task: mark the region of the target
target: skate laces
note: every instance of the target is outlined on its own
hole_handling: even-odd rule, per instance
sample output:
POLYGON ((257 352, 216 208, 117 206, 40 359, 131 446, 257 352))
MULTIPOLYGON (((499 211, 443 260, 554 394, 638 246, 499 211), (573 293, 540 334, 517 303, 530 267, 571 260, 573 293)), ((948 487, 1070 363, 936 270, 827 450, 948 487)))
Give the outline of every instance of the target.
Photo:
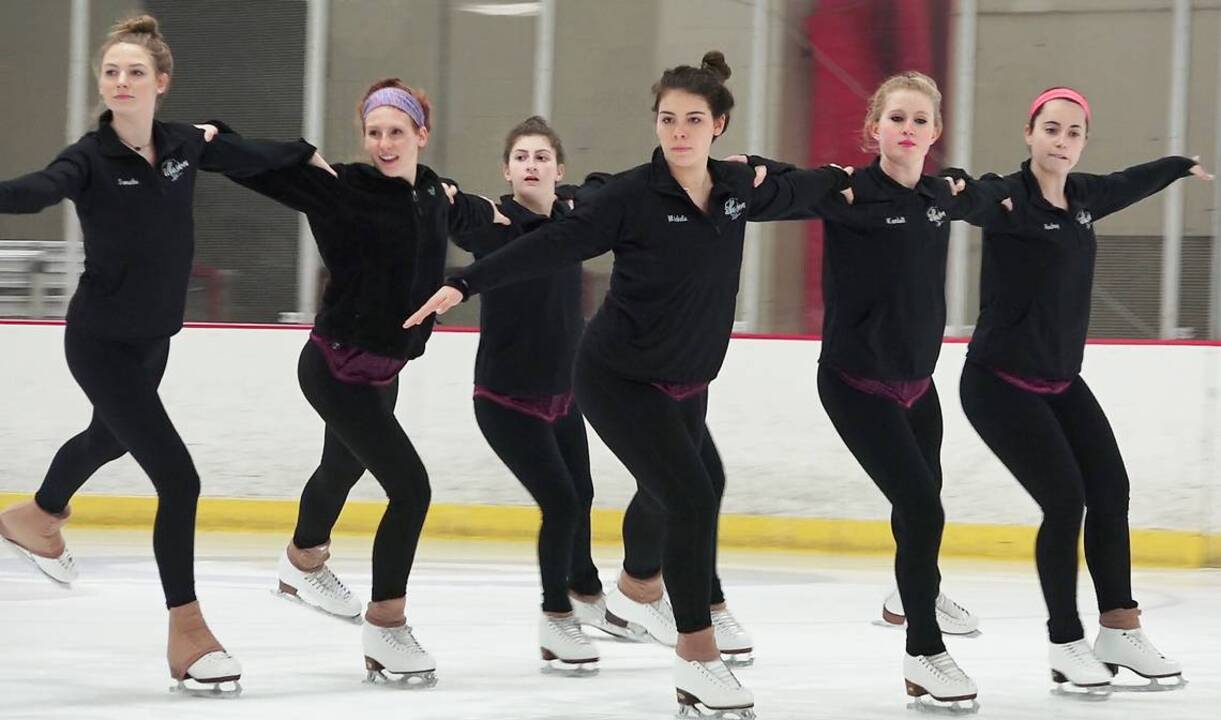
POLYGON ((1086 641, 1083 639, 1064 644, 1061 646, 1067 654, 1069 660, 1079 665, 1092 667, 1101 665, 1101 664, 1086 641))
POLYGON ((945 679, 955 681, 960 681, 968 679, 965 672, 959 667, 954 659, 950 656, 948 652, 944 652, 934 655, 924 656, 925 664, 929 666, 933 671, 945 679))
POLYGON ((322 594, 331 596, 346 600, 351 597, 351 593, 342 582, 327 566, 323 565, 320 569, 304 574, 305 580, 322 594))
POLYGON ((711 617, 714 627, 714 632, 736 637, 744 634, 744 630, 741 625, 728 609, 724 609, 711 612, 711 617))
POLYGON ((969 611, 948 596, 944 593, 940 593, 936 600, 936 607, 946 614, 959 619, 964 619, 970 616, 969 611))
POLYGON ((705 674, 718 684, 724 687, 735 689, 739 689, 743 686, 724 662, 720 660, 713 661, 694 661, 705 674))
POLYGON ((668 627, 676 627, 672 608, 664 596, 662 598, 650 603, 644 603, 661 622, 668 627))
POLYGON ((420 644, 414 637, 411 626, 407 625, 391 628, 380 628, 382 637, 386 639, 387 643, 395 650, 404 650, 410 654, 425 655, 426 653, 420 644))
POLYGON ((560 617, 548 616, 548 622, 555 629, 566 639, 574 643, 581 645, 588 645, 588 639, 582 631, 579 622, 574 615, 567 617, 560 617))
POLYGON ((1122 630, 1124 637, 1141 651, 1151 653, 1165 660, 1165 657, 1144 634, 1140 628, 1129 630, 1122 630))

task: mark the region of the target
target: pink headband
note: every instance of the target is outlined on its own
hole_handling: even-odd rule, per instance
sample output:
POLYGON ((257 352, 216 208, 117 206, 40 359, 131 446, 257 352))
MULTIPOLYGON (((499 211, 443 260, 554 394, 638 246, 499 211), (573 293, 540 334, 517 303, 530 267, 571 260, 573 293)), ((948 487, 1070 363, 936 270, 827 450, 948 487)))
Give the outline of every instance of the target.
POLYGON ((418 128, 426 128, 425 116, 422 106, 418 99, 410 93, 395 87, 384 87, 371 94, 365 101, 362 108, 362 117, 366 118, 371 111, 377 107, 384 106, 395 107, 410 116, 418 128))
POLYGON ((1085 113, 1087 123, 1091 122, 1091 109, 1085 97, 1071 88, 1063 87, 1056 87, 1045 91, 1036 98, 1031 106, 1029 116, 1032 120, 1039 111, 1047 102, 1057 99, 1064 99, 1075 103, 1082 107, 1085 113))

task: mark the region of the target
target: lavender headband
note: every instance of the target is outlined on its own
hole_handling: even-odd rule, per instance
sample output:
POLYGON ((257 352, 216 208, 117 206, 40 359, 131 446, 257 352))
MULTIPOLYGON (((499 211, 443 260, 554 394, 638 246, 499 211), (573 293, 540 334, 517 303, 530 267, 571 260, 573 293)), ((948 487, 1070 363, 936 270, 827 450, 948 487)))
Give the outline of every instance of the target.
POLYGON ((366 118, 373 109, 382 106, 389 106, 400 110, 410 116, 418 128, 426 128, 426 123, 423 109, 419 101, 411 94, 399 88, 392 87, 378 89, 366 99, 362 107, 362 118, 366 118))

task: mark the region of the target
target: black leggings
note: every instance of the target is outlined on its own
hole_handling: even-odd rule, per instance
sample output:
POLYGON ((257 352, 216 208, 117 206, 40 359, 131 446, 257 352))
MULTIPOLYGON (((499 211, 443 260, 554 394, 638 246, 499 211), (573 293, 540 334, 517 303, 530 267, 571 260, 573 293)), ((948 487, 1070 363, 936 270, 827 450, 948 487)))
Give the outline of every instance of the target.
POLYGON ((646 382, 627 379, 606 368, 582 349, 578 354, 574 375, 576 397, 594 429, 637 481, 638 494, 644 494, 664 512, 665 524, 662 543, 662 574, 672 602, 678 631, 685 634, 711 627, 710 608, 719 495, 699 452, 703 436, 707 396, 705 392, 680 403, 646 382))
MULTIPOLYGON (((624 550, 623 568, 626 574, 637 579, 646 579, 654 577, 661 572, 665 525, 665 513, 647 494, 638 491, 633 497, 625 514, 622 527, 624 550)), ((718 513, 726 482, 721 457, 705 425, 700 446, 700 456, 718 498, 718 513)), ((711 605, 717 605, 725 602, 722 585, 716 570, 716 538, 714 533, 713 554, 713 570, 710 599, 711 605)), ((706 392, 679 403, 707 402, 706 392)))
POLYGON ((1086 560, 1093 580, 1100 611, 1138 607, 1132 598, 1128 516, 1129 480, 1114 434, 1094 395, 1079 375, 1061 395, 1045 395, 1022 390, 975 363, 966 363, 960 385, 962 406, 979 435, 1040 506, 1044 514, 1035 545, 1036 564, 1049 614, 1048 630, 1051 643, 1067 643, 1085 637, 1077 609, 1078 542, 1084 514, 1086 560))
POLYGON ((200 481, 189 452, 172 423, 157 392, 167 364, 170 338, 151 340, 107 340, 67 327, 65 331, 65 350, 68 367, 94 408, 89 428, 67 441, 58 451, 34 500, 40 508, 51 513, 62 513, 75 493, 102 466, 129 451, 153 483, 159 499, 153 534, 154 551, 167 604, 171 608, 196 601, 193 572, 195 523, 200 481))
POLYGON ((326 544, 351 489, 367 469, 385 490, 389 502, 375 536, 372 559, 372 601, 403 598, 431 496, 429 478, 422 461, 394 414, 399 381, 380 386, 344 383, 332 375, 320 349, 308 340, 299 357, 298 377, 303 394, 326 423, 321 462, 303 490, 293 544, 302 549, 326 544))
POLYGON ((946 651, 935 615, 935 602, 939 592, 940 575, 937 563, 945 516, 939 499, 943 476, 939 457, 943 427, 939 401, 935 385, 908 410, 892 400, 865 393, 846 384, 834 370, 820 364, 817 377, 820 399, 836 430, 858 462, 892 504, 891 525, 896 546, 895 575, 908 622, 905 652, 914 656, 935 654, 946 651))
POLYGON ((535 500, 542 513, 537 549, 543 589, 542 611, 557 613, 572 612, 568 591, 586 595, 598 595, 603 591, 590 549, 590 514, 594 491, 591 477, 588 444, 583 416, 575 403, 566 415, 551 423, 505 407, 483 397, 476 397, 473 402, 476 420, 489 445, 535 500))

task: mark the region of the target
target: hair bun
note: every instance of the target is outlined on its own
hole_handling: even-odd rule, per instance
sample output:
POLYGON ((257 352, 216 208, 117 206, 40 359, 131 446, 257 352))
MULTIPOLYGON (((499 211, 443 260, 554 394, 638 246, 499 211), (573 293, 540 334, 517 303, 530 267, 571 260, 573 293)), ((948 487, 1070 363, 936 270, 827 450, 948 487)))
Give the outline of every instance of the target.
POLYGON ((127 18, 119 22, 112 28, 111 33, 112 36, 123 34, 137 34, 135 33, 147 34, 155 36, 159 35, 159 25, 157 20, 151 15, 146 14, 127 18))
POLYGON ((726 81, 732 76, 732 71, 726 61, 723 53, 718 50, 712 50, 704 54, 701 63, 701 69, 711 73, 715 76, 722 82, 726 81))

